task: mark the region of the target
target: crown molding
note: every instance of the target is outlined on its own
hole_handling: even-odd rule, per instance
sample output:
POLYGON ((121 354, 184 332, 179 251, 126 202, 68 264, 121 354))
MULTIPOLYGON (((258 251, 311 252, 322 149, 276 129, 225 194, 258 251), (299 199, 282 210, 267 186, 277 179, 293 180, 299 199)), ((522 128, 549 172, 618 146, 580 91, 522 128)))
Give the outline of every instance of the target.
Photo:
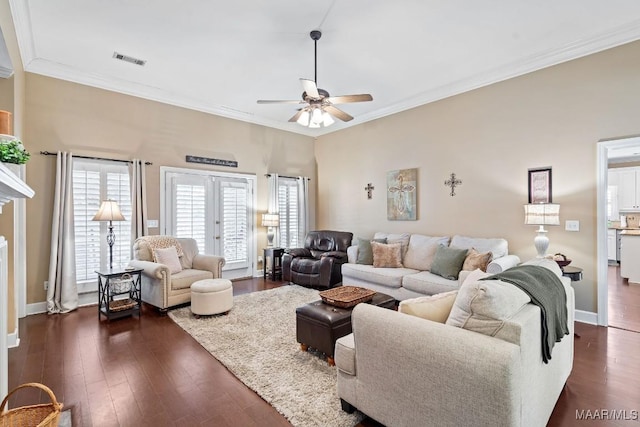
POLYGON ((10 77, 13 75, 14 71, 12 68, 8 68, 0 65, 0 78, 5 78, 5 79, 10 77))
POLYGON ((15 24, 18 42, 25 71, 151 100, 254 124, 312 137, 316 137, 345 129, 469 91, 608 49, 640 39, 640 20, 636 20, 598 35, 575 41, 559 48, 549 49, 490 69, 467 78, 420 93, 388 106, 359 116, 349 123, 339 122, 328 128, 312 129, 284 121, 264 118, 226 106, 207 103, 202 100, 184 96, 158 88, 87 72, 37 57, 32 35, 27 1, 9 0, 15 24))

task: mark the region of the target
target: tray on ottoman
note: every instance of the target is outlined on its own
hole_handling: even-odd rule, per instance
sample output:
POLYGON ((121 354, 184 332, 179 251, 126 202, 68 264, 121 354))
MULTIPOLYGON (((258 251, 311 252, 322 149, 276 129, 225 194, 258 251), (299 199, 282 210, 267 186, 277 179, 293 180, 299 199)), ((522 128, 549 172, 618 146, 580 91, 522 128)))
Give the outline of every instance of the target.
POLYGON ((362 287, 350 286, 341 286, 318 293, 320 296, 323 302, 327 304, 343 308, 350 308, 362 302, 368 302, 372 300, 376 292, 362 287))

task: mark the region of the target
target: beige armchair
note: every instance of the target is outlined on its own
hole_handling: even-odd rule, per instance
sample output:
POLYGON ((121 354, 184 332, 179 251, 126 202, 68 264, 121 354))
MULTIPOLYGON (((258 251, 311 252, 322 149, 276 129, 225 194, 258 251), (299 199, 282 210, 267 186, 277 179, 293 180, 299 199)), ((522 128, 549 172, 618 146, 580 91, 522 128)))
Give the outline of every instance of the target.
POLYGON ((221 278, 225 259, 219 256, 199 254, 196 240, 189 238, 173 238, 169 236, 144 236, 135 240, 133 248, 133 259, 129 262, 132 267, 143 269, 141 280, 142 301, 157 307, 163 312, 173 306, 189 302, 191 297, 190 288, 193 282, 204 279, 221 278), (153 248, 166 248, 177 243, 181 249, 182 255, 178 258, 182 269, 178 272, 171 273, 170 266, 154 262, 153 248))

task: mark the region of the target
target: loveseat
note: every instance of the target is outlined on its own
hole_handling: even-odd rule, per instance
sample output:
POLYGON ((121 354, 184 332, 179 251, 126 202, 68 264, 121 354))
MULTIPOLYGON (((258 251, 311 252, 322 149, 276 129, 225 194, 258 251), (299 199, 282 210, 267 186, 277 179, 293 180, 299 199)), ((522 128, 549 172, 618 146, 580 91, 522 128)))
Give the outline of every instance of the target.
POLYGON ((337 368, 337 389, 344 411, 357 409, 386 426, 510 426, 545 426, 573 366, 574 293, 568 278, 560 277, 566 296, 568 334, 553 346, 549 363, 543 363, 541 333, 541 309, 537 306, 510 293, 520 291, 509 284, 486 284, 484 289, 470 274, 455 298, 454 307, 462 304, 459 299, 476 304, 488 297, 490 302, 474 320, 464 323, 462 327, 442 323, 366 304, 357 304, 352 313, 353 333, 339 339, 335 348, 335 361, 337 368), (475 290, 479 293, 459 297, 463 291, 475 290))
POLYGON ((143 269, 141 277, 141 298, 145 302, 159 308, 163 312, 169 308, 177 305, 189 302, 191 298, 190 286, 198 280, 206 279, 221 278, 225 259, 219 256, 199 254, 197 243, 193 238, 175 238, 168 236, 144 236, 135 240, 133 247, 133 253, 134 259, 129 262, 130 266, 143 269), (154 251, 162 250, 164 260, 160 260, 154 255, 154 251), (166 254, 173 252, 166 250, 175 248, 175 255, 166 254))
POLYGON ((354 244, 347 249, 348 263, 342 264, 342 285, 353 285, 367 288, 393 296, 398 302, 405 299, 451 291, 459 288, 460 284, 458 279, 445 278, 430 271, 438 246, 466 249, 474 249, 479 253, 491 253, 491 260, 486 267, 486 272, 497 273, 521 263, 519 257, 508 254, 508 242, 501 238, 477 238, 458 235, 437 237, 418 234, 396 234, 377 232, 372 239, 355 239, 354 244), (400 243, 402 247, 402 265, 398 267, 374 267, 370 260, 362 259, 360 252, 369 240, 391 243, 400 243))

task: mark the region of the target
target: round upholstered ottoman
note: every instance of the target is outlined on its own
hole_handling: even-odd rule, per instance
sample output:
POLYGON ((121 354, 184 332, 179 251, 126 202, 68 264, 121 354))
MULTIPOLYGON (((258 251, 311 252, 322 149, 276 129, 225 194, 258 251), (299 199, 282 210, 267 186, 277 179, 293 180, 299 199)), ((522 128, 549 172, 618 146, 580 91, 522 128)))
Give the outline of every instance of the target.
POLYGON ((194 282, 191 286, 191 311, 197 318, 201 315, 212 315, 227 312, 233 307, 233 290, 231 280, 217 278, 219 279, 205 279, 194 282))

